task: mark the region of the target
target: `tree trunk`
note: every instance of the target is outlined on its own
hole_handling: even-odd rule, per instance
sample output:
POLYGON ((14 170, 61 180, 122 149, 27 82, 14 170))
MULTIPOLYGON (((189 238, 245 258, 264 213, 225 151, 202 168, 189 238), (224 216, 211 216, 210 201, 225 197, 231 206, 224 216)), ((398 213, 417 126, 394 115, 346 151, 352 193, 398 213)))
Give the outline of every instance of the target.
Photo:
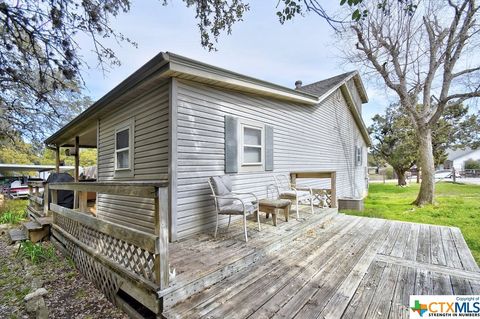
POLYGON ((416 200, 412 203, 419 206, 427 204, 433 204, 434 200, 435 186, 435 177, 434 158, 432 144, 432 133, 430 128, 425 128, 421 127, 417 129, 417 133, 419 141, 419 166, 422 172, 420 190, 416 200))
POLYGON ((397 177, 397 186, 405 186, 407 185, 406 180, 405 172, 399 170, 395 170, 397 177))

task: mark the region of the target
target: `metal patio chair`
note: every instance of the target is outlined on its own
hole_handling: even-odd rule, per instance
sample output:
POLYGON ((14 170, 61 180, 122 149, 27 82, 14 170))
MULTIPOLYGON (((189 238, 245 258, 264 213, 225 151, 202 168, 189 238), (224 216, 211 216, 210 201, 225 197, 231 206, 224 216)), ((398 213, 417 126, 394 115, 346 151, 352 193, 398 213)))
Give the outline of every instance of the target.
POLYGON ((283 199, 288 199, 294 201, 296 205, 295 207, 298 220, 299 216, 299 202, 305 200, 310 201, 311 213, 314 214, 313 203, 313 198, 314 200, 312 189, 309 187, 305 187, 299 188, 293 186, 287 176, 283 175, 284 174, 274 175, 275 185, 278 194, 278 198, 283 199))
POLYGON ((216 221, 215 233, 214 237, 216 238, 218 229, 219 215, 228 215, 229 219, 227 229, 229 228, 231 221, 232 215, 243 216, 243 221, 245 241, 248 242, 246 218, 247 216, 256 212, 258 228, 260 232, 259 205, 258 197, 254 194, 249 192, 232 192, 232 183, 230 178, 227 174, 222 176, 218 176, 210 177, 208 181, 212 194, 215 203, 216 213, 217 214, 216 221), (254 201, 247 201, 241 198, 239 195, 249 195, 255 199, 254 201))

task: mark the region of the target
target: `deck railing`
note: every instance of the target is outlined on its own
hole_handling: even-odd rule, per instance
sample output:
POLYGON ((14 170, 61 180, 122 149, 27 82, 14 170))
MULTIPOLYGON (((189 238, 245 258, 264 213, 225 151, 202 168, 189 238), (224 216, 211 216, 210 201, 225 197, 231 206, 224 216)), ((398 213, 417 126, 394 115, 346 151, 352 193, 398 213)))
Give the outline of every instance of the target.
MULTIPOLYGON (((118 298, 119 289, 138 300, 153 312, 158 313, 161 307, 156 292, 169 286, 168 237, 168 194, 167 183, 148 184, 144 183, 131 183, 79 182, 77 183, 54 183, 48 184, 51 198, 49 209, 53 215, 52 234, 52 241, 69 256, 73 259, 79 270, 102 290, 109 299, 115 303, 122 302, 118 298), (98 194, 118 195, 154 199, 154 216, 155 230, 152 234, 121 225, 93 216, 88 212, 87 201, 87 193, 94 192, 98 194), (58 191, 74 191, 78 197, 78 208, 74 209, 63 207, 58 204, 58 191)), ((44 203, 48 205, 48 192, 45 192, 44 203)))
MULTIPOLYGON (((29 204, 27 208, 30 213, 34 214, 38 217, 45 217, 49 215, 48 207, 44 207, 44 198, 40 195, 41 191, 48 194, 48 187, 46 182, 40 181, 28 181, 29 195, 29 204)), ((48 197, 47 200, 48 203, 48 197)))
POLYGON ((336 171, 301 171, 297 172, 290 172, 290 176, 292 185, 297 186, 297 180, 302 178, 315 179, 330 179, 330 188, 312 188, 313 196, 314 194, 315 199, 322 201, 322 197, 328 206, 332 208, 338 208, 337 202, 336 181, 336 171))

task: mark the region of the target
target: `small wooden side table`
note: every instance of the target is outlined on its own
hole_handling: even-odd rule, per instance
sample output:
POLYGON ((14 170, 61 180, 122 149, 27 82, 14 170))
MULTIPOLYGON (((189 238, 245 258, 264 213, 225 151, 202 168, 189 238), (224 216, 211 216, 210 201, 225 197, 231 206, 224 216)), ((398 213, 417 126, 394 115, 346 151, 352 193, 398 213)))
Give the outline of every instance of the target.
POLYGON ((267 213, 266 214, 267 219, 271 213, 272 215, 273 225, 277 227, 277 216, 282 210, 285 217, 285 219, 288 223, 288 219, 290 210, 291 201, 283 199, 260 199, 259 202, 259 211, 267 213))

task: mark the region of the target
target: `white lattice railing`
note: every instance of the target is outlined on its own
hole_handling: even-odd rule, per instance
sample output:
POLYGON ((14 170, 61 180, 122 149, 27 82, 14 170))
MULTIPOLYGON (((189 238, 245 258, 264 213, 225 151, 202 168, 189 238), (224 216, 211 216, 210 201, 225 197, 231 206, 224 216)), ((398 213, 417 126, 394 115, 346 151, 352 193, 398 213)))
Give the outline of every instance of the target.
POLYGON ((45 182, 41 181, 28 181, 29 195, 29 203, 27 208, 29 212, 34 214, 38 217, 43 217, 48 216, 49 210, 44 208, 44 200, 40 193, 47 190, 48 193, 48 188, 45 182))
POLYGON ((47 185, 50 191, 51 201, 49 208, 53 215, 52 234, 55 242, 59 242, 64 250, 74 261, 81 272, 101 289, 109 299, 115 302, 115 296, 119 288, 126 289, 130 286, 133 290, 132 295, 139 289, 152 296, 169 285, 168 250, 168 194, 167 183, 162 184, 98 183, 84 182, 86 183, 54 183, 47 185), (154 220, 155 232, 151 234, 98 218, 87 213, 86 192, 95 192, 99 194, 120 195, 154 199, 155 206, 154 220), (60 206, 57 201, 59 191, 74 191, 79 199, 77 210, 60 206))

